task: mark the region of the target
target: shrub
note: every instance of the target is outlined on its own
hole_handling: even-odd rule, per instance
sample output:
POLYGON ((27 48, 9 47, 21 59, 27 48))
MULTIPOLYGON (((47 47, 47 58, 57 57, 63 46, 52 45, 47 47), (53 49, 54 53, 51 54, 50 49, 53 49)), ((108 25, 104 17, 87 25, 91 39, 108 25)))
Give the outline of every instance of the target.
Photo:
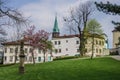
POLYGON ((10 66, 15 64, 13 63, 11 64, 1 64, 0 67, 5 67, 10 66))
POLYGON ((54 59, 53 60, 53 61, 58 60, 62 60, 71 59, 78 58, 78 56, 68 56, 64 57, 57 57, 54 59))
POLYGON ((118 51, 114 52, 110 52, 110 55, 119 55, 118 51))

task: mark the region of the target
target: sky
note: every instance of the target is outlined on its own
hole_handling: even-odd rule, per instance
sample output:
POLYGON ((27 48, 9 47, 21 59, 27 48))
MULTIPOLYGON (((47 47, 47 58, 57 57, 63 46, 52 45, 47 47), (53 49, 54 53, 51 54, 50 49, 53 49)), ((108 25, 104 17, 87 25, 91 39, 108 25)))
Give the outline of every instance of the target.
MULTIPOLYGON (((29 24, 34 25, 38 28, 36 29, 43 29, 47 31, 52 32, 52 29, 54 25, 54 21, 56 13, 57 13, 58 23, 58 25, 60 29, 60 34, 61 32, 63 36, 64 34, 68 33, 65 25, 64 24, 63 17, 68 16, 68 15, 70 8, 74 8, 78 5, 80 4, 78 3, 84 3, 88 1, 95 1, 100 2, 100 1, 104 2, 108 1, 112 3, 120 4, 120 0, 8 0, 8 4, 6 4, 13 8, 19 9, 24 15, 25 17, 29 17, 29 18, 31 22, 31 23, 29 24)), ((106 13, 100 12, 96 10, 95 13, 94 11, 90 18, 93 19, 95 18, 101 25, 103 30, 104 30, 104 33, 107 34, 109 41, 110 49, 112 46, 112 30, 113 30, 115 26, 111 23, 112 20, 116 21, 120 21, 119 17, 118 16, 108 15, 104 14, 106 13)))

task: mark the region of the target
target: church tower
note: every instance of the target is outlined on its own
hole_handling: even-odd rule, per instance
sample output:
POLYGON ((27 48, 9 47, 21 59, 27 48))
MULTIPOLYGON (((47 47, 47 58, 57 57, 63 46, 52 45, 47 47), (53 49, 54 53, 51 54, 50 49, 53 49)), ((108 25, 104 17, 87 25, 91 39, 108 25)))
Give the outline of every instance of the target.
POLYGON ((117 48, 118 46, 117 45, 119 41, 120 35, 120 31, 119 31, 115 29, 116 30, 111 31, 113 32, 113 48, 117 48))
POLYGON ((57 15, 55 18, 54 26, 52 34, 52 38, 56 38, 59 37, 60 32, 59 31, 57 19, 57 15))

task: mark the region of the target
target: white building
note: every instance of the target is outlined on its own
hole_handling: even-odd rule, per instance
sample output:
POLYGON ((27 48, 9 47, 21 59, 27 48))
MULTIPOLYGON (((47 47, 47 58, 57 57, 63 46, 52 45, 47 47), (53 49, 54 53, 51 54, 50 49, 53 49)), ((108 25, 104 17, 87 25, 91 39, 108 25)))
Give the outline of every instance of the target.
MULTIPOLYGON (((58 27, 57 17, 56 16, 55 21, 52 35, 52 39, 51 41, 53 42, 55 50, 53 53, 54 58, 55 57, 66 56, 73 56, 78 55, 80 54, 79 47, 80 41, 78 37, 80 37, 78 34, 74 35, 68 35, 60 36, 60 31, 58 27)), ((108 40, 106 35, 104 34, 101 36, 96 34, 94 38, 94 56, 96 56, 109 55, 108 44, 108 40)), ((92 52, 92 40, 93 42, 91 34, 88 34, 88 38, 85 45, 86 50, 86 54, 84 55, 88 56, 91 56, 92 52)))
POLYGON ((52 42, 54 44, 55 52, 54 50, 53 55, 54 57, 65 56, 76 56, 74 55, 79 54, 79 42, 80 44, 78 37, 75 37, 75 35, 71 35, 67 36, 61 36, 58 38, 54 38, 53 37, 52 42))
MULTIPOLYGON (((17 62, 16 60, 17 64, 19 61, 20 47, 20 42, 14 41, 11 42, 3 43, 4 47, 4 55, 3 64, 5 64, 14 63, 15 61, 15 56, 18 56, 16 58, 17 62)), ((27 43, 24 43, 24 54, 26 55, 25 59, 25 63, 33 63, 32 55, 31 50, 32 47, 27 43)), ((40 63, 44 61, 44 55, 42 51, 40 49, 36 48, 34 51, 35 62, 38 63, 40 63)), ((45 61, 52 61, 51 55, 48 51, 45 55, 45 61)))

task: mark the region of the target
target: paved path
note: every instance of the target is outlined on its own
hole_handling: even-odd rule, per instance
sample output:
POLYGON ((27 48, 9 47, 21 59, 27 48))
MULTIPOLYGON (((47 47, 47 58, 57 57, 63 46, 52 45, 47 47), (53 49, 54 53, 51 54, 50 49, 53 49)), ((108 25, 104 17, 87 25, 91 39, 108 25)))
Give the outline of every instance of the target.
POLYGON ((116 56, 111 56, 112 58, 120 61, 120 55, 114 55, 116 56))

